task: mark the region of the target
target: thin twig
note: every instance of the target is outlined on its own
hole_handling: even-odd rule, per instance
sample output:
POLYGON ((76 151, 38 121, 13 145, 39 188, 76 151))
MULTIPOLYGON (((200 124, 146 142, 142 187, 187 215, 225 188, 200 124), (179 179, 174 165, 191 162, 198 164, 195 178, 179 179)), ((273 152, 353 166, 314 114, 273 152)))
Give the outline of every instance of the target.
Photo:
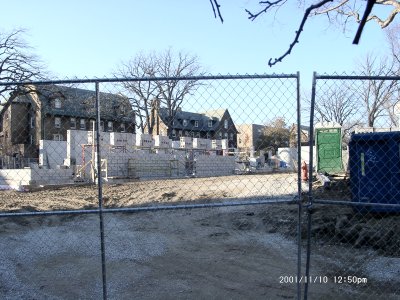
POLYGON ((281 56, 279 58, 275 58, 274 60, 271 58, 269 59, 268 64, 271 67, 277 63, 282 61, 286 56, 290 54, 295 45, 299 42, 299 38, 306 22, 311 12, 316 9, 324 5, 329 2, 331 2, 334 0, 324 0, 317 3, 308 7, 305 12, 303 18, 297 31, 295 37, 293 41, 290 45, 288 50, 281 56))

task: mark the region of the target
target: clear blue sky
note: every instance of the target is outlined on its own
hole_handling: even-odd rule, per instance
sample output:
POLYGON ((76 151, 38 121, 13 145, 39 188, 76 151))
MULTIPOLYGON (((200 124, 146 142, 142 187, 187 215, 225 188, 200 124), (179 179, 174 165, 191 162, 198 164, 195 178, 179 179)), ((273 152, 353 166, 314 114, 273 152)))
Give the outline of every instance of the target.
POLYGON ((310 21, 293 53, 283 62, 272 68, 267 65, 268 59, 282 54, 292 40, 302 15, 294 6, 284 15, 282 20, 274 20, 274 15, 264 15, 259 20, 252 22, 247 19, 243 8, 253 6, 256 1, 234 1, 220 0, 225 21, 222 25, 213 15, 209 0, 184 1, 180 0, 153 0, 149 1, 123 0, 104 1, 98 0, 71 0, 67 1, 45 0, 30 1, 16 0, 10 1, 2 0, 1 5, 1 17, 0 30, 5 31, 25 27, 28 31, 27 41, 47 65, 50 70, 60 78, 102 77, 109 76, 119 63, 132 57, 139 51, 163 50, 171 46, 177 50, 182 50, 198 55, 206 70, 213 74, 293 73, 300 71, 305 84, 311 83, 312 70, 321 73, 350 72, 356 68, 355 61, 370 51, 384 51, 385 36, 382 30, 374 23, 367 24, 359 46, 351 45, 356 25, 351 26, 354 31, 346 35, 342 34, 341 29, 329 26, 325 18, 317 18, 310 21))

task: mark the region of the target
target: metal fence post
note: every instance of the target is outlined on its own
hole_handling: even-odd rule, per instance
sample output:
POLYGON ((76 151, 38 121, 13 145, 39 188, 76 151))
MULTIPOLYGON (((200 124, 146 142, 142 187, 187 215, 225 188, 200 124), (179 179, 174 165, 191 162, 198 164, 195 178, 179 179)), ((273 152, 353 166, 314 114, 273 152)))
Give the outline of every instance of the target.
POLYGON ((315 106, 316 84, 316 79, 317 75, 315 71, 313 74, 312 93, 311 97, 310 116, 310 123, 309 146, 309 189, 308 193, 307 214, 307 247, 306 254, 307 252, 306 259, 306 276, 304 292, 304 299, 306 300, 308 296, 308 288, 309 284, 308 280, 310 273, 310 267, 311 245, 311 233, 313 201, 312 197, 313 193, 312 189, 313 187, 313 157, 314 123, 314 110, 315 106))
MULTIPOLYGON (((301 191, 302 193, 301 174, 301 113, 300 90, 300 74, 301 73, 297 72, 297 166, 298 200, 298 217, 297 232, 298 254, 297 274, 297 278, 301 278, 301 243, 302 239, 301 236, 302 202, 301 191)), ((301 284, 299 279, 297 282, 297 299, 301 300, 301 284)))
POLYGON ((101 140, 100 133, 101 127, 101 123, 100 116, 101 118, 100 105, 100 99, 99 82, 95 82, 96 92, 96 120, 95 124, 96 136, 96 144, 97 166, 97 172, 98 194, 99 217, 100 225, 100 234, 101 250, 102 272, 103 299, 106 300, 107 298, 107 285, 106 274, 105 251, 104 232, 103 209, 102 183, 101 170, 101 153, 100 146, 101 140))

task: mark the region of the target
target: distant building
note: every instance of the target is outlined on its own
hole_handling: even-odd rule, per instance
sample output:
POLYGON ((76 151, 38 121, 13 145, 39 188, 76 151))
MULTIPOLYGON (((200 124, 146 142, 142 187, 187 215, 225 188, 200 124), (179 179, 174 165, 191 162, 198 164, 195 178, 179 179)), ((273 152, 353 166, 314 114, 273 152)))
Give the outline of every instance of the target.
MULTIPOLYGON (((0 112, 0 134, 1 154, 10 156, 20 152, 25 157, 38 157, 39 140, 52 140, 65 141, 67 137, 67 130, 71 129, 86 130, 92 130, 92 122, 96 117, 96 110, 95 106, 96 92, 77 88, 55 85, 25 86, 26 93, 5 103, 0 112)), ((135 133, 135 116, 129 101, 126 97, 108 93, 100 93, 101 130, 119 132, 135 133)))
POLYGON ((237 136, 237 141, 238 149, 241 151, 249 151, 253 149, 257 151, 256 146, 257 142, 263 131, 265 127, 264 125, 252 124, 242 124, 237 126, 237 128, 239 132, 237 136))
MULTIPOLYGON (((289 143, 290 147, 295 148, 297 147, 297 136, 298 132, 297 127, 298 129, 297 124, 292 124, 292 125, 289 130, 289 143)), ((302 125, 300 127, 300 131, 301 137, 300 139, 301 145, 307 145, 309 144, 310 128, 310 127, 302 125)))
POLYGON ((154 119, 150 120, 154 126, 152 134, 169 136, 168 137, 173 140, 178 140, 182 137, 202 138, 220 140, 227 139, 230 148, 237 148, 237 129, 227 109, 224 109, 209 111, 202 113, 198 113, 183 111, 179 108, 176 112, 173 120, 169 121, 169 117, 167 108, 156 106, 154 106, 155 111, 152 115, 154 119))

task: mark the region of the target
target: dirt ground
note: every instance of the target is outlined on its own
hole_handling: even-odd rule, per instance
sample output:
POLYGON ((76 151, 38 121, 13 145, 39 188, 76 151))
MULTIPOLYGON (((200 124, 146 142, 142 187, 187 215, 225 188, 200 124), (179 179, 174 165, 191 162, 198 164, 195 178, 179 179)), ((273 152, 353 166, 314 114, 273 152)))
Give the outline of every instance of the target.
MULTIPOLYGON (((106 269, 108 297, 112 299, 296 299, 297 250, 296 237, 297 204, 271 204, 230 207, 127 213, 104 213, 106 269)), ((0 218, 0 294, 2 299, 99 299, 102 295, 102 286, 99 232, 99 216, 92 214, 83 215, 41 216, 10 218, 0 218)), ((297 189, 296 175, 291 174, 270 174, 266 175, 233 176, 210 178, 193 178, 157 181, 138 181, 120 184, 105 184, 103 190, 105 207, 127 207, 172 204, 248 201, 268 197, 278 200, 294 199, 297 189)), ((399 258, 381 256, 373 250, 348 248, 346 244, 336 245, 326 243, 313 245, 311 276, 314 282, 310 286, 309 299, 398 299, 399 258), (334 275, 355 275, 368 278, 368 283, 356 284, 339 284, 334 282, 334 275), (347 274, 349 263, 359 266, 363 273, 347 274), (383 268, 389 272, 381 272, 383 268)), ((83 209, 89 209, 97 206, 97 186, 69 186, 30 192, 0 191, 0 208, 1 212, 83 209)), ((302 269, 304 274, 305 251, 302 247, 302 269)))

